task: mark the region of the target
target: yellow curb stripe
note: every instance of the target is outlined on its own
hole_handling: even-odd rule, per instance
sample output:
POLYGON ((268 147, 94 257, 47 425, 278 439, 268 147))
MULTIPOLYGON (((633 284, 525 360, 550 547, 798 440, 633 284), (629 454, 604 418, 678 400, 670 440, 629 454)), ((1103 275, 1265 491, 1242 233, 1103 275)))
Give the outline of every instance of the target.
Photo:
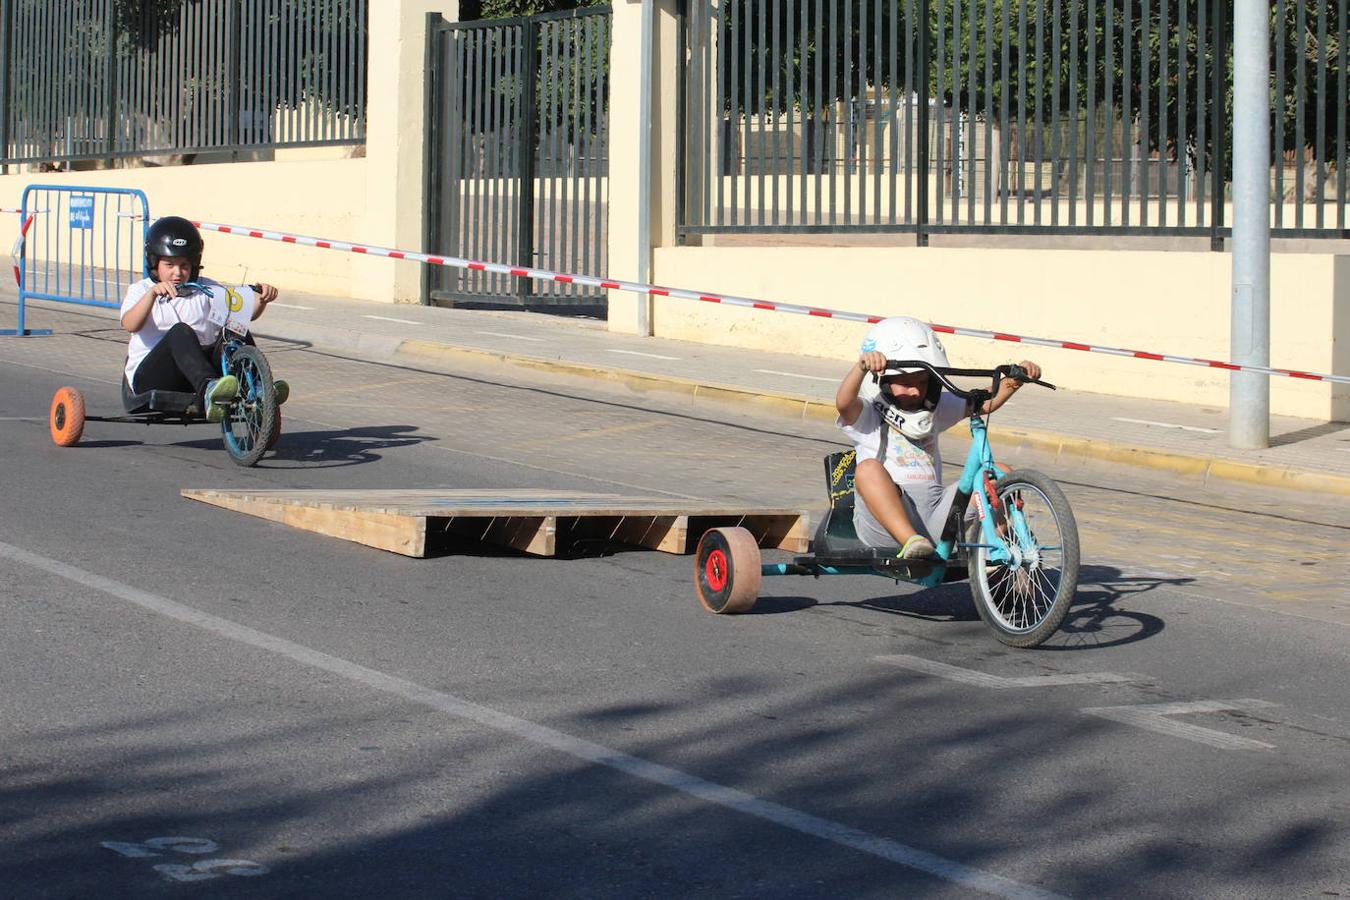
MULTIPOLYGON (((1214 479, 1255 485, 1350 496, 1350 476, 1308 470, 1286 465, 1253 463, 1200 456, 1059 434, 1018 429, 993 429, 990 436, 998 442, 1080 459, 1111 462, 1153 469, 1206 482, 1214 479)), ((419 356, 456 358, 471 362, 488 362, 547 372, 558 372, 623 384, 638 392, 653 391, 685 395, 695 399, 746 405, 801 421, 834 421, 837 415, 833 404, 802 397, 706 383, 682 378, 540 358, 481 349, 456 347, 425 340, 404 340, 395 352, 419 356)))

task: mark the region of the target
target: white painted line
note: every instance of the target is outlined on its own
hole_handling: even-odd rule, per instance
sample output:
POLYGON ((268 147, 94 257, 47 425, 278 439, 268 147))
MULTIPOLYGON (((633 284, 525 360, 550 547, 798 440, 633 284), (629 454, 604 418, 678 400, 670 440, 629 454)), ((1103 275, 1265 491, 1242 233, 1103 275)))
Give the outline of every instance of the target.
POLYGON ((0 417, 0 421, 30 422, 42 422, 47 421, 47 417, 19 417, 0 417))
POLYGON ((328 672, 362 685, 528 741, 593 764, 610 768, 723 808, 729 809, 926 873, 970 889, 1001 897, 1049 900, 1059 895, 841 824, 803 812, 543 726, 183 605, 171 600, 0 541, 0 557, 44 571, 226 639, 266 651, 311 668, 328 672))
POLYGON ((546 339, 509 333, 505 333, 490 331, 477 331, 476 333, 482 335, 506 338, 531 342, 547 342, 546 339))
POLYGON ((1128 706, 1085 708, 1082 712, 1163 734, 1188 740, 1225 750, 1274 750, 1273 744, 1228 734, 1224 732, 1166 718, 1168 716, 1263 708, 1276 705, 1267 701, 1251 699, 1239 699, 1230 701, 1200 701, 1128 706))
POLYGON ((680 359, 679 357, 667 356, 636 351, 613 349, 609 349, 605 352, 638 356, 664 360, 676 360, 680 359))
POLYGON ((273 301, 269 306, 280 308, 293 309, 300 310, 311 311, 315 308, 306 306, 273 301))
POLYGON ((755 369, 754 371, 758 373, 774 375, 802 379, 813 380, 832 383, 837 383, 840 379, 806 375, 802 374, 772 370, 755 369))
POLYGON ((1220 434, 1221 430, 1215 429, 1148 420, 1120 417, 1113 417, 1114 421, 1129 423, 1176 429, 1201 433, 1220 434))
POLYGON ((993 689, 1001 689, 1129 682, 1143 680, 1143 676, 1118 674, 1105 672, 1014 677, 997 676, 908 655, 873 656, 873 661, 912 670, 964 684, 993 689))
POLYGON ((367 319, 385 321, 404 324, 417 325, 423 324, 421 322, 397 318, 373 315, 363 315, 362 317, 367 319))

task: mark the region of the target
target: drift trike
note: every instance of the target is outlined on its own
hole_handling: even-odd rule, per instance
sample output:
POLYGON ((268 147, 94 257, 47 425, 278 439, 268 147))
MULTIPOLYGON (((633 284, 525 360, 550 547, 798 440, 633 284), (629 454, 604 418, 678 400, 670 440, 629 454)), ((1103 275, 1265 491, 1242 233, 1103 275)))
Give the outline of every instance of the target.
MULTIPOLYGON (((274 382, 268 361, 259 349, 244 342, 254 309, 256 286, 208 287, 192 283, 180 286, 179 292, 204 291, 211 299, 211 320, 223 327, 216 356, 221 360, 221 373, 235 376, 239 383, 239 395, 229 405, 221 425, 224 445, 232 461, 242 466, 253 466, 280 440, 281 414, 276 401, 274 382)), ((135 394, 124 377, 121 381, 122 416, 87 415, 84 394, 74 387, 61 387, 55 392, 48 417, 52 441, 66 448, 80 442, 86 421, 104 422, 189 425, 207 422, 199 397, 194 392, 158 390, 135 394)))
POLYGON ((755 606, 763 576, 873 574, 926 587, 969 578, 976 609, 1000 642, 1017 647, 1034 647, 1048 639, 1064 621, 1076 590, 1079 568, 1079 540, 1073 513, 1062 491, 1048 476, 1031 470, 1006 470, 995 462, 988 438, 986 417, 979 412, 1005 376, 1055 389, 1053 385, 1030 379, 1021 367, 1007 364, 990 370, 935 367, 924 362, 886 360, 886 371, 925 368, 950 392, 970 402, 971 445, 932 559, 916 560, 897 558, 897 548, 881 549, 865 546, 858 538, 853 525, 855 451, 831 453, 824 461, 830 508, 815 531, 809 552, 786 563, 763 563, 755 537, 743 528, 714 528, 703 534, 696 553, 695 578, 699 600, 707 610, 720 614, 746 612, 755 606), (990 387, 962 388, 952 379, 991 379, 990 387))

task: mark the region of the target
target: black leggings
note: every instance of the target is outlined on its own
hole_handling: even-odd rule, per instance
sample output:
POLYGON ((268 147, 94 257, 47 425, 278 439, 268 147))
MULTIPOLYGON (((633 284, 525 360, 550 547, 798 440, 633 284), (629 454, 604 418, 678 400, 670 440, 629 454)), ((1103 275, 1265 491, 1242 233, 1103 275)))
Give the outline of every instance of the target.
MULTIPOLYGON (((187 324, 179 322, 172 327, 141 361, 136 370, 132 387, 135 393, 144 393, 155 389, 196 393, 200 398, 210 380, 220 377, 220 343, 206 347, 199 344, 196 333, 187 324)), ((254 345, 253 335, 247 334, 243 339, 245 344, 254 345)))

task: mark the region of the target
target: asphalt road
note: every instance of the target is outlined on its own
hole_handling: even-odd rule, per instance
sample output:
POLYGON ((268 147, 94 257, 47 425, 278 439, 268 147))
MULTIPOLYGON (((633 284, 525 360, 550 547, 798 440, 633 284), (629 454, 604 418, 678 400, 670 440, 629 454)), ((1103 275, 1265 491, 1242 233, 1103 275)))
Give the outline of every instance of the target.
POLYGON ((282 450, 252 471, 232 466, 212 429, 90 424, 80 448, 58 449, 46 437, 45 408, 58 384, 84 389, 94 412, 114 412, 122 337, 91 325, 51 337, 0 342, 0 611, 0 746, 0 897, 556 896, 560 897, 1077 896, 1350 896, 1350 605, 1344 504, 1242 489, 1209 493, 1123 469, 1058 470, 1084 534, 1083 586, 1063 633, 1041 651, 1005 649, 979 623, 964 584, 923 592, 874 578, 778 579, 750 616, 712 617, 694 602, 689 558, 630 551, 541 560, 465 543, 416 561, 183 500, 180 488, 525 487, 693 496, 768 505, 823 505, 819 457, 839 443, 829 429, 629 394, 580 381, 541 382, 504 369, 437 371, 409 361, 361 361, 265 343, 275 369, 295 385, 282 450))

